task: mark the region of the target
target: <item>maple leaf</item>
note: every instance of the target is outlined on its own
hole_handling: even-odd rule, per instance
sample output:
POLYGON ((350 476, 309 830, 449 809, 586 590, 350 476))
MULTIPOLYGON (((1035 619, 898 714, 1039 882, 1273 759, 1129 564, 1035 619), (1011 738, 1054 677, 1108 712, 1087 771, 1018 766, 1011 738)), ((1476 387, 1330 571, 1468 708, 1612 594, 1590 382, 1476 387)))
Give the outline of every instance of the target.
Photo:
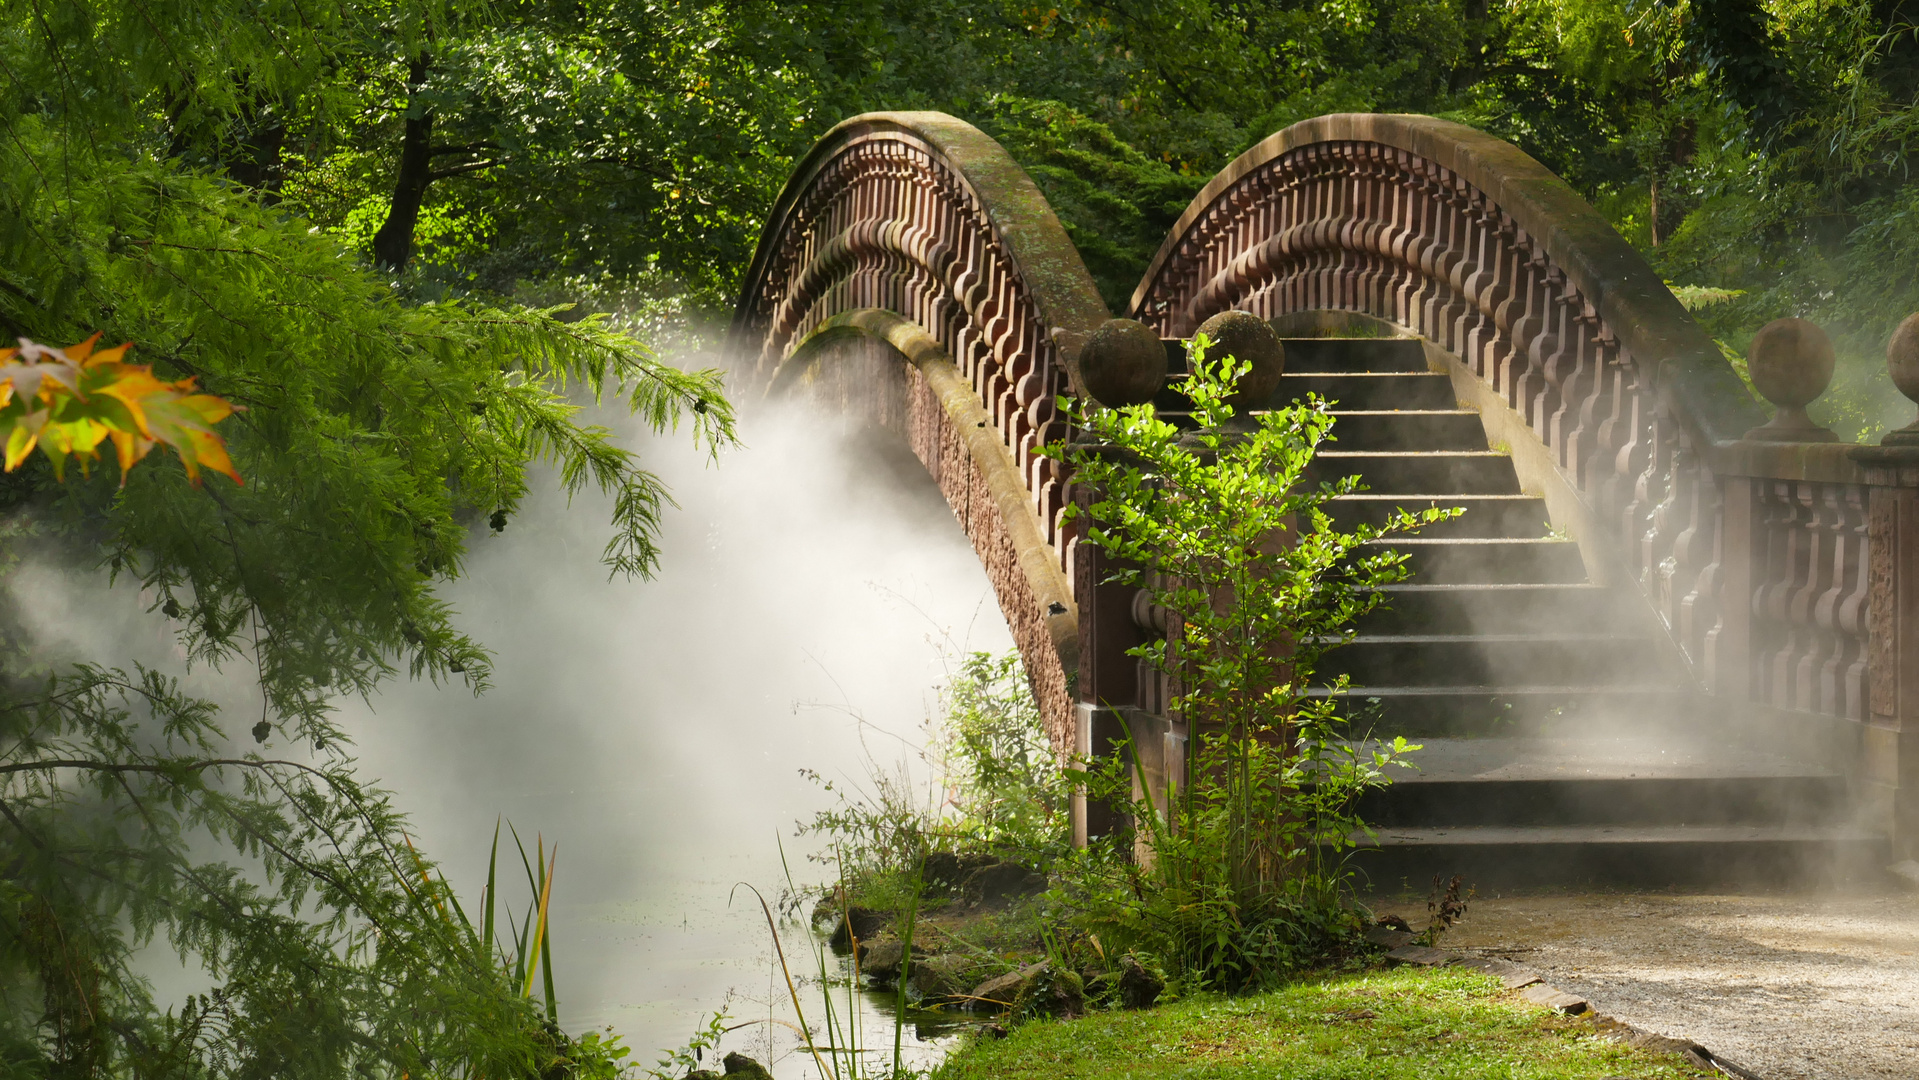
POLYGON ((52 463, 56 477, 63 480, 66 460, 77 458, 84 472, 107 441, 113 444, 124 484, 126 473, 157 444, 171 446, 179 456, 191 482, 198 486, 203 467, 243 483, 212 425, 232 414, 238 407, 214 395, 199 393, 191 377, 171 382, 154 377, 150 366, 124 362, 130 344, 95 351, 98 335, 59 350, 21 338, 18 349, 0 349, 0 431, 4 431, 5 471, 15 470, 38 446, 52 463))

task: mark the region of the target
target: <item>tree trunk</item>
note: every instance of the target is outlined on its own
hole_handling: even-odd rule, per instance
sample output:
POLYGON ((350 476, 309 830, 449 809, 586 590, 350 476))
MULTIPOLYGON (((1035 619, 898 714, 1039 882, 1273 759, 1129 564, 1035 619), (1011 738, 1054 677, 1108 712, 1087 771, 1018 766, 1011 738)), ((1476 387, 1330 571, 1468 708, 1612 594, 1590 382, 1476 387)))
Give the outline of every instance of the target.
POLYGON ((248 109, 242 118, 244 133, 225 168, 229 177, 255 190, 262 203, 270 205, 277 201, 279 189, 284 178, 282 152, 289 132, 282 118, 284 110, 271 103, 248 109))
POLYGON ((423 85, 431 62, 423 55, 409 65, 409 113, 404 124, 400 160, 388 216, 372 240, 375 265, 383 271, 396 273, 404 269, 412 255, 414 233, 423 201, 431 180, 431 141, 434 118, 430 109, 421 109, 416 117, 410 101, 423 85))
POLYGON ((1660 243, 1659 217, 1660 213, 1659 185, 1657 171, 1650 178, 1649 195, 1649 212, 1648 217, 1650 229, 1651 246, 1656 249, 1660 243))

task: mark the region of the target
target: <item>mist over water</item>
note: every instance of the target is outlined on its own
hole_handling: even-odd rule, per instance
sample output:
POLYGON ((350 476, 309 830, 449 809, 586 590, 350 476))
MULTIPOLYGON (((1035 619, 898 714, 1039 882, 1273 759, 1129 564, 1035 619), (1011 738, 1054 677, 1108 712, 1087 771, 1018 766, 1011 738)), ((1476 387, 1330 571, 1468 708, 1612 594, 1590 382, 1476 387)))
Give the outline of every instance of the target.
MULTIPOLYGON (((744 447, 714 465, 681 435, 633 437, 645 465, 666 479, 681 507, 664 516, 660 572, 654 581, 610 580, 598 557, 608 534, 609 501, 586 492, 570 503, 549 479, 499 535, 473 534, 466 576, 442 590, 465 627, 495 654, 494 688, 477 699, 464 689, 396 679, 370 703, 342 701, 339 721, 354 739, 362 779, 391 791, 422 850, 436 860, 474 913, 496 818, 511 820, 531 850, 536 834, 559 845, 553 904, 554 970, 563 1026, 572 1031, 612 1025, 647 1065, 665 1048, 679 1046, 722 1003, 737 1021, 793 1020, 757 901, 734 883, 749 883, 774 902, 785 885, 779 844, 802 886, 830 876, 805 858, 819 842, 793 837, 793 825, 833 799, 798 773, 803 766, 834 780, 864 781, 870 758, 891 768, 920 742, 953 648, 1001 651, 1012 643, 975 555, 931 481, 903 448, 843 433, 835 421, 800 411, 763 411, 743 418, 744 447)), ((138 591, 91 576, 32 571, 14 580, 85 616, 57 632, 85 656, 185 670, 162 618, 144 613, 138 591)), ((247 664, 195 671, 185 688, 222 702, 227 731, 243 739, 260 706, 247 664)), ((779 1059, 782 1076, 810 1072, 787 1028, 762 1022, 729 1035, 723 1047, 779 1059)), ((501 859, 501 897, 523 912, 527 890, 508 839, 501 859)), ((803 927, 782 927, 795 978, 815 973, 803 927)), ((869 1008, 867 1042, 891 1048, 891 1032, 869 1008)), ((818 989, 801 986, 802 1001, 817 1024, 818 989)), ((176 980, 157 968, 163 1001, 176 980)), ((600 420, 617 429, 635 426, 611 413, 600 420)), ((204 981, 181 972, 180 993, 204 981)))
MULTIPOLYGON (((803 859, 818 843, 794 838, 792 825, 831 799, 798 772, 804 766, 835 780, 863 780, 870 757, 891 766, 918 742, 946 668, 945 645, 1001 651, 1012 643, 977 559, 936 489, 905 451, 842 434, 835 423, 798 410, 749 416, 742 427, 748 445, 713 467, 680 436, 644 440, 642 458, 669 482, 680 505, 663 523, 661 572, 653 582, 609 581, 597 558, 608 532, 603 499, 566 500, 549 485, 500 535, 476 540, 467 577, 448 591, 463 623, 496 652, 495 688, 482 698, 419 684, 395 684, 367 709, 348 710, 365 771, 396 792, 428 848, 465 891, 478 893, 495 815, 560 842, 553 951, 564 1025, 573 1030, 611 1023, 641 1055, 682 1042, 732 991, 734 1017, 791 1020, 756 899, 733 884, 751 882, 772 902, 784 886, 780 843, 800 884, 821 881, 826 871, 803 859)), ((786 932, 796 976, 813 969, 798 928, 786 932)), ((764 1039, 764 1024, 728 1040, 752 1050, 764 1039)))

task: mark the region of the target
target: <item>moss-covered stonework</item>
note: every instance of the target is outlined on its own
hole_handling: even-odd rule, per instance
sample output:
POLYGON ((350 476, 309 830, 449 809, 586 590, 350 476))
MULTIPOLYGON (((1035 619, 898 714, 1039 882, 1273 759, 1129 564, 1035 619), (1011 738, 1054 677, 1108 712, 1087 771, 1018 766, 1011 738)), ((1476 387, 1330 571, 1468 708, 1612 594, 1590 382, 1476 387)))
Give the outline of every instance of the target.
POLYGON ((1056 749, 1063 753, 1074 745, 1070 677, 1077 667, 1078 613, 1068 583, 1043 535, 1020 473, 973 390, 941 346, 920 327, 887 310, 865 309, 837 314, 796 348, 774 378, 775 391, 807 394, 841 414, 859 417, 904 439, 938 485, 977 552, 1017 644, 1056 749))

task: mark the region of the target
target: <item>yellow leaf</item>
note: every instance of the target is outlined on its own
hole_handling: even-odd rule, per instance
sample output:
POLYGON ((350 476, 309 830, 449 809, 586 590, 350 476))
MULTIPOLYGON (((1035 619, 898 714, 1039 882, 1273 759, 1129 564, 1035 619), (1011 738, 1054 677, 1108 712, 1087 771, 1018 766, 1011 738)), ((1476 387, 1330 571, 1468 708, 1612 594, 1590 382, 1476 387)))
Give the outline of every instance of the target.
POLYGON ((24 408, 42 405, 37 411, 0 420, 0 425, 7 424, 5 468, 11 472, 39 445, 62 479, 66 457, 79 457, 83 468, 98 457, 101 442, 112 441, 125 483, 126 473, 159 442, 175 448, 190 480, 198 485, 202 466, 241 482, 220 438, 210 427, 238 409, 216 395, 198 393, 192 377, 170 382, 154 377, 149 366, 123 362, 131 343, 95 351, 99 333, 82 342, 57 351, 25 342, 20 349, 0 350, 0 410, 18 398, 24 408), (34 363, 10 362, 22 354, 34 363))
POLYGON ((69 359, 77 363, 86 361, 94 346, 101 336, 101 332, 96 332, 83 342, 68 346, 61 350, 69 359))
POLYGON ((119 400, 126 405, 140 429, 140 434, 150 439, 155 437, 149 425, 148 409, 171 390, 168 385, 152 377, 148 368, 126 365, 128 370, 115 381, 100 388, 100 392, 119 400))
MULTIPOLYGON (((243 481, 231 462, 225 449, 223 439, 209 432, 190 432, 188 437, 199 465, 228 477, 237 485, 243 485, 243 481)), ((190 477, 196 477, 196 470, 187 455, 183 452, 182 459, 186 466, 190 477)))
MULTIPOLYGON (((88 359, 84 359, 83 367, 92 368, 107 364, 120 362, 125 353, 131 346, 131 341, 120 346, 102 350, 88 359)), ((76 360, 83 360, 83 357, 72 357, 76 360)), ((71 347, 68 352, 71 356, 71 347)), ((88 339, 90 344, 93 339, 88 339)), ((95 339, 100 335, 96 334, 95 339)))
POLYGON ((114 444, 122 474, 123 486, 125 474, 154 446, 153 441, 143 438, 137 434, 116 430, 112 430, 109 435, 114 444))
POLYGON ((40 428, 45 423, 46 411, 42 410, 27 415, 16 422, 8 437, 6 447, 5 470, 12 471, 30 454, 37 442, 40 428))

